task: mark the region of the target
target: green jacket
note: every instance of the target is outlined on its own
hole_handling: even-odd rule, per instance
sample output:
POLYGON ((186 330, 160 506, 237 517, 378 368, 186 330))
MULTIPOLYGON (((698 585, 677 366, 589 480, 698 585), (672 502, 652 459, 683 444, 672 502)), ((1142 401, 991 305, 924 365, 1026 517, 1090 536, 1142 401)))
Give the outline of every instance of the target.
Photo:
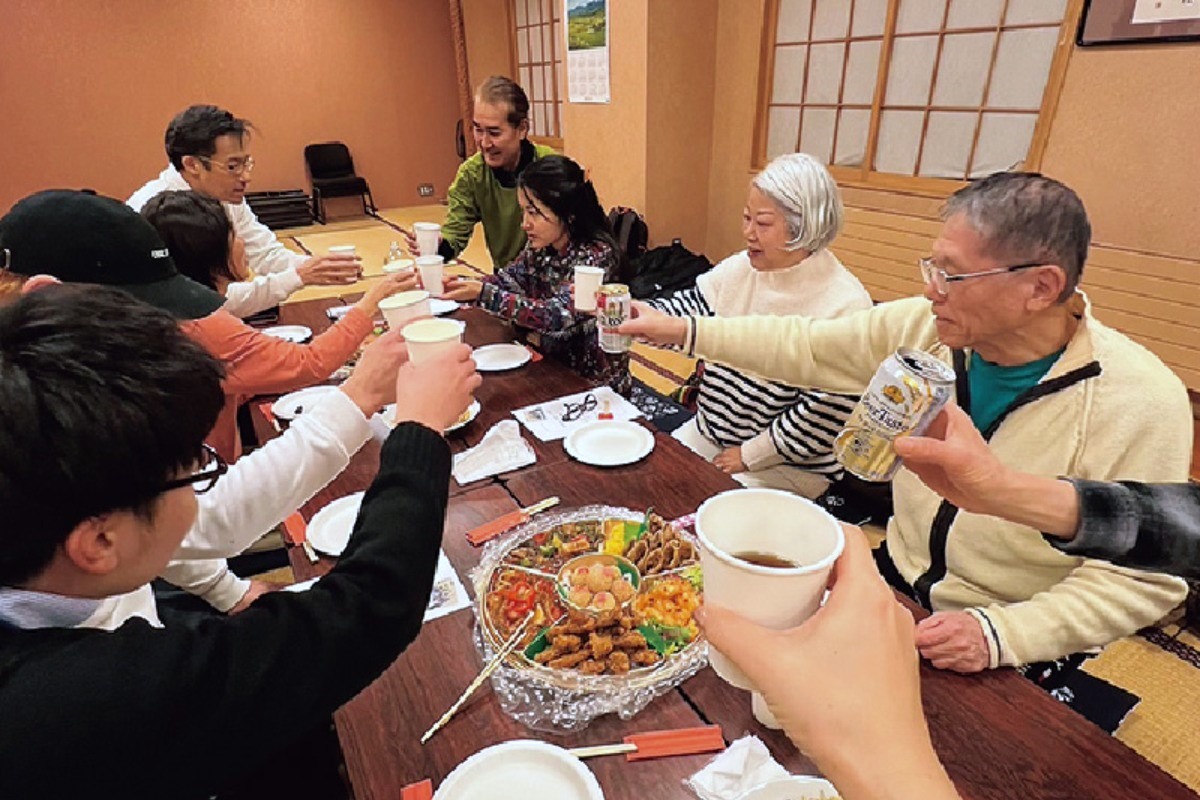
MULTIPOLYGON (((515 184, 511 187, 503 186, 492 169, 485 164, 481 153, 476 153, 460 165, 454 181, 448 190, 448 211, 442 227, 443 246, 451 250, 450 256, 457 256, 468 244, 476 223, 482 221, 487 246, 496 270, 502 269, 520 253, 526 242, 526 237, 521 227, 521 212, 515 184)), ((530 143, 536 160, 556 152, 551 148, 530 143)))

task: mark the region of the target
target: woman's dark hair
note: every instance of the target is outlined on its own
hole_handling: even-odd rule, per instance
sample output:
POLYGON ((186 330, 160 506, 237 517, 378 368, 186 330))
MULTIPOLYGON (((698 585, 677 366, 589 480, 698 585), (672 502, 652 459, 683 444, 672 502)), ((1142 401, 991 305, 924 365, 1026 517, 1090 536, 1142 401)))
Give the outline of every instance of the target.
POLYGON ((17 586, 43 571, 72 530, 83 521, 107 512, 129 510, 151 521, 165 482, 197 463, 203 442, 224 403, 221 364, 181 331, 175 318, 113 287, 75 284, 37 289, 0 308, 0 459, 0 507, 5 517, 0 529, 0 586, 17 586))
POLYGON ((231 282, 239 279, 230 270, 231 225, 222 204, 217 200, 190 190, 184 191, 165 191, 150 199, 140 212, 154 227, 167 246, 181 274, 212 289, 216 289, 216 278, 223 278, 231 282))
POLYGON ((559 155, 549 155, 534 161, 521 172, 518 179, 518 187, 526 190, 556 215, 566 227, 571 241, 577 243, 601 241, 611 246, 615 255, 621 263, 620 274, 624 274, 624 256, 613 234, 607 217, 599 201, 593 185, 585 176, 581 167, 569 158, 559 155))

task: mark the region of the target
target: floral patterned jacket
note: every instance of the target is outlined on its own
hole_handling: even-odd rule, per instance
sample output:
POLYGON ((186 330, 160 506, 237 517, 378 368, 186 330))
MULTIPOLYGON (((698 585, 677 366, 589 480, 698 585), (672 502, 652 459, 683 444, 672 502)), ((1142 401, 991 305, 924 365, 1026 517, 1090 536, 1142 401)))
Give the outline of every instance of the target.
POLYGON ((534 249, 527 245, 509 265, 493 275, 485 276, 478 303, 483 308, 527 330, 531 341, 547 354, 564 360, 574 369, 589 377, 600 375, 605 371, 606 363, 597 341, 595 322, 591 315, 576 312, 571 294, 575 267, 582 265, 599 267, 605 270, 604 283, 613 282, 618 276, 618 256, 606 241, 569 243, 566 251, 560 255, 553 247, 534 249))

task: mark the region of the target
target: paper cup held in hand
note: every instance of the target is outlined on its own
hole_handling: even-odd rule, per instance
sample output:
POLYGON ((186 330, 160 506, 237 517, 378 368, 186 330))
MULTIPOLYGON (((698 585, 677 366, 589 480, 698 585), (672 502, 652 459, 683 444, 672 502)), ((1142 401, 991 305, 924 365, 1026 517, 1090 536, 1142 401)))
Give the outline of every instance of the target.
POLYGON ((432 317, 429 292, 421 290, 414 290, 394 294, 380 301, 379 306, 390 329, 395 330, 401 330, 408 323, 424 317, 432 317))
POLYGON ((441 256, 433 255, 431 256, 422 256, 416 259, 416 266, 420 274, 423 288, 433 296, 440 296, 444 290, 443 280, 444 276, 444 260, 441 256))
POLYGON ((348 256, 357 256, 356 245, 339 245, 328 248, 329 255, 348 256))
MULTIPOLYGON (((842 552, 845 537, 837 520, 811 501, 787 492, 769 489, 740 489, 723 492, 705 501, 697 510, 695 527, 699 543, 706 601, 729 609, 754 622, 772 629, 786 629, 801 624, 819 608, 833 564, 842 552)), ((730 684, 745 689, 755 689, 747 677, 722 654, 710 646, 710 661, 715 671, 730 684)))
POLYGON ((402 328, 401 333, 407 344, 410 360, 416 365, 433 357, 439 352, 455 345, 461 343, 465 324, 457 320, 438 318, 432 318, 411 322, 402 328))
POLYGON ((604 275, 604 270, 598 267, 586 266, 575 266, 574 275, 574 306, 577 311, 594 311, 596 307, 596 293, 603 281, 604 275))
POLYGON ((409 272, 415 269, 415 262, 411 259, 397 259, 385 263, 381 271, 385 274, 399 274, 409 272))
POLYGON ((441 225, 436 223, 424 222, 417 222, 412 225, 420 256, 427 256, 437 254, 439 248, 441 225))

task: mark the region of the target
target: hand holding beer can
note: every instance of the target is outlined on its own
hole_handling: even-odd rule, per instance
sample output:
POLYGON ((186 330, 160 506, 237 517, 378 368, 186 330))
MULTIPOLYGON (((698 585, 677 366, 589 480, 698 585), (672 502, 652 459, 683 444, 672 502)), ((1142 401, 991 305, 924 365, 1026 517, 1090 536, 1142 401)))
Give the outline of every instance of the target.
POLYGON ((882 363, 834 444, 834 454, 847 471, 864 480, 875 482, 889 482, 901 466, 892 444, 898 436, 922 434, 953 395, 955 374, 952 368, 927 353, 909 348, 900 348, 882 363))
POLYGON ((632 298, 627 285, 621 284, 603 284, 596 293, 596 316, 600 348, 607 353, 623 353, 628 351, 632 344, 632 336, 619 334, 616 330, 630 318, 632 298))

